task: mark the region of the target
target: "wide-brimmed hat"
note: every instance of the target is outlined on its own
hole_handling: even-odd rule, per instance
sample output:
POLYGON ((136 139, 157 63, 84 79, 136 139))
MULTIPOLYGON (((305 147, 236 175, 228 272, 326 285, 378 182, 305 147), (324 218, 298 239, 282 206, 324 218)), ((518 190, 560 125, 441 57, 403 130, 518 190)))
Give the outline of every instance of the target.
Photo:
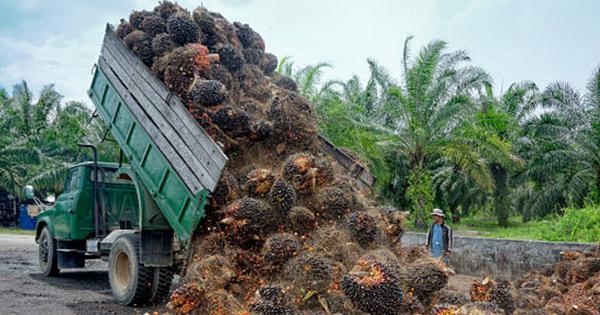
POLYGON ((429 214, 433 216, 445 217, 445 215, 444 215, 442 210, 438 208, 435 209, 429 214))

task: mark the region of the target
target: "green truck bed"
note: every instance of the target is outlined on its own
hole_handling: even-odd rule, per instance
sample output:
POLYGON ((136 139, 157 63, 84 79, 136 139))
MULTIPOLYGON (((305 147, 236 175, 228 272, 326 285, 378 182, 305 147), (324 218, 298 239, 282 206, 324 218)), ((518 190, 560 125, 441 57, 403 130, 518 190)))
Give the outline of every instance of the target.
POLYGON ((159 207, 180 240, 188 241, 192 232, 204 214, 203 208, 209 193, 214 190, 224 167, 228 159, 218 146, 188 112, 183 103, 158 80, 153 74, 124 44, 116 35, 112 26, 107 26, 100 57, 88 93, 100 116, 108 126, 112 134, 129 160, 132 168, 159 207))

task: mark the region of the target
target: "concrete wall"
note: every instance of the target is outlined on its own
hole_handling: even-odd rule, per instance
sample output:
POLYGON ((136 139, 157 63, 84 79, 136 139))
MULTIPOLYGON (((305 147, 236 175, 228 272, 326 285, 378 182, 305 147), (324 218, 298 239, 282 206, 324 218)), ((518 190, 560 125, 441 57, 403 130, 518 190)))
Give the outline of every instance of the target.
MULTIPOLYGON (((458 273, 477 276, 490 275, 506 279, 515 279, 532 270, 549 266, 559 260, 561 251, 588 250, 595 244, 558 242, 532 241, 514 240, 457 236, 455 234, 452 252, 450 259, 450 266, 458 273)), ((425 233, 406 232, 402 239, 402 246, 425 245, 425 233)))

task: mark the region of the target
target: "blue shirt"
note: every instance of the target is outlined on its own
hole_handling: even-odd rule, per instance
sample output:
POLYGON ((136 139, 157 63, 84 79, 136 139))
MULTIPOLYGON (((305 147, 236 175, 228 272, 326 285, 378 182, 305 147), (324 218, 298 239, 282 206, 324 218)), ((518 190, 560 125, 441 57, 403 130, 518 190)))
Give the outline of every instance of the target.
POLYGON ((444 254, 443 251, 443 230, 442 225, 438 224, 434 224, 432 234, 432 238, 431 251, 432 256, 436 258, 441 256, 444 254))

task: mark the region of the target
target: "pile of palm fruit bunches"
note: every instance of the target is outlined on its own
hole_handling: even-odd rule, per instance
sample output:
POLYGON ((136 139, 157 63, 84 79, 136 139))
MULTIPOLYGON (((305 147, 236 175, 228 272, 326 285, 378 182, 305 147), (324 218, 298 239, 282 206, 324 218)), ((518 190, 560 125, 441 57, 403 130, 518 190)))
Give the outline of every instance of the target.
POLYGON ((375 204, 370 193, 364 190, 320 149, 313 106, 299 94, 294 81, 275 72, 278 63, 276 56, 265 51, 263 38, 246 24, 229 22, 221 15, 201 7, 191 12, 174 3, 163 1, 151 11, 135 11, 118 25, 116 33, 124 42, 186 105, 190 113, 214 140, 222 144, 229 161, 206 207, 206 214, 195 234, 187 261, 182 268, 182 284, 172 294, 167 306, 176 314, 437 314, 474 314, 497 311, 511 313, 514 308, 507 283, 494 281, 489 299, 470 298, 445 288, 452 271, 433 259, 421 248, 402 248, 399 241, 403 231, 404 214, 392 208, 375 204))

